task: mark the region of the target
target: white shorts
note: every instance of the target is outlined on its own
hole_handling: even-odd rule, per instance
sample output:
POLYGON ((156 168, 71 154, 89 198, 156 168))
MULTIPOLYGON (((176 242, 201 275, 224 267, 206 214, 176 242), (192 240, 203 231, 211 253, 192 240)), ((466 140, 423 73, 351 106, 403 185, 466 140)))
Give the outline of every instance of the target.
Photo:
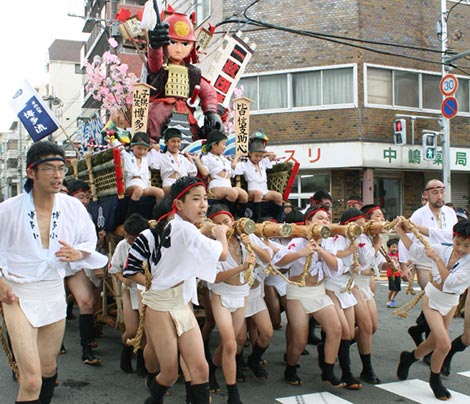
POLYGON ((102 279, 99 278, 95 276, 94 271, 93 269, 84 269, 86 275, 93 285, 97 288, 103 287, 102 286, 102 279))
POLYGON ((436 310, 443 316, 447 315, 451 311, 453 307, 457 306, 459 299, 459 295, 455 294, 450 294, 443 292, 438 289, 430 282, 428 282, 425 288, 425 293, 428 298, 428 303, 430 308, 436 310))
POLYGON ((326 295, 325 285, 323 283, 315 286, 305 286, 303 287, 295 285, 289 284, 287 286, 287 300, 299 300, 304 308, 306 314, 314 313, 326 307, 334 304, 330 297, 326 295))
POLYGON ((227 308, 231 312, 233 312, 240 308, 245 307, 245 299, 249 293, 249 285, 247 284, 234 286, 221 281, 220 283, 216 283, 208 284, 209 290, 213 293, 218 294, 221 298, 221 302, 223 307, 227 308))
POLYGON ((368 301, 372 300, 375 296, 370 287, 371 277, 372 276, 366 275, 368 276, 356 274, 355 279, 354 278, 354 283, 359 289, 362 293, 366 301, 368 301))
POLYGON ((325 286, 327 290, 333 292, 339 301, 342 309, 346 309, 354 306, 357 304, 357 300, 352 293, 347 292, 343 292, 349 278, 349 274, 344 274, 334 278, 327 278, 325 282, 325 286))
POLYGON ((208 188, 209 190, 216 187, 227 187, 232 188, 232 186, 230 178, 226 179, 223 179, 215 178, 210 180, 208 188))
POLYGON ((12 287, 14 293, 19 299, 19 304, 28 321, 34 328, 42 327, 57 322, 66 318, 66 310, 67 308, 65 296, 65 291, 63 279, 25 283, 19 284, 3 278, 4 281, 12 287))
POLYGON ((266 304, 264 300, 264 289, 263 284, 260 283, 256 289, 250 289, 248 297, 247 306, 245 317, 246 318, 250 317, 264 310, 268 310, 266 304))
POLYGON ((281 276, 277 275, 269 275, 265 280, 264 282, 266 286, 271 286, 275 288, 279 296, 282 297, 286 295, 286 289, 287 283, 281 276))
POLYGON ((126 180, 125 186, 126 190, 132 186, 137 186, 143 189, 148 188, 150 185, 148 181, 144 181, 143 179, 139 178, 133 178, 127 181, 126 180))

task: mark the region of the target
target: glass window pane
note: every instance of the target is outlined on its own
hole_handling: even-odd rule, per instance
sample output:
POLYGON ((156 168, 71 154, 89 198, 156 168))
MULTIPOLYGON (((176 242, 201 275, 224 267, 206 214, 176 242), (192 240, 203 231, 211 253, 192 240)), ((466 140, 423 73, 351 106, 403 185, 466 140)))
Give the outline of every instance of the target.
POLYGON ((414 107, 417 108, 419 107, 418 74, 414 73, 407 72, 401 71, 394 71, 394 87, 395 97, 394 104, 398 106, 414 107))
POLYGON ((387 69, 367 68, 367 91, 368 103, 374 104, 387 105, 392 105, 392 71, 387 69))
POLYGON ((301 175, 301 190, 302 194, 309 194, 309 196, 313 195, 316 191, 321 190, 330 191, 330 174, 317 174, 315 175, 301 175))
POLYGON ((254 100, 251 104, 251 110, 257 110, 258 108, 257 97, 257 78, 255 77, 251 77, 247 78, 242 78, 239 82, 239 88, 243 89, 243 96, 244 96, 252 100, 254 100))
POLYGON ((323 105, 354 103, 353 72, 353 68, 342 68, 340 69, 323 70, 323 105))
POLYGON ((392 71, 385 69, 376 69, 372 67, 367 67, 367 101, 371 104, 392 105, 392 71))
POLYGON ((401 181, 396 178, 381 178, 375 177, 374 182, 374 203, 380 206, 384 213, 386 220, 392 220, 401 214, 401 192, 400 194, 401 181))
POLYGON ((211 12, 211 1, 209 0, 198 0, 195 4, 197 23, 198 27, 200 25, 210 16, 211 12))
POLYGON ((259 92, 260 96, 259 105, 259 109, 270 109, 287 108, 287 74, 279 74, 275 75, 261 76, 259 78, 259 92))
POLYGON ((314 72, 305 72, 292 74, 293 102, 294 107, 321 105, 321 71, 316 71, 314 72))
POLYGON ((459 85, 456 93, 456 97, 458 101, 459 106, 458 107, 459 111, 464 112, 470 112, 469 107, 469 81, 465 79, 461 78, 459 78, 459 85))
POLYGON ((440 92, 440 84, 441 76, 428 75, 424 74, 422 76, 423 94, 423 98, 422 102, 423 108, 427 109, 431 109, 440 110, 442 101, 442 95, 440 92))

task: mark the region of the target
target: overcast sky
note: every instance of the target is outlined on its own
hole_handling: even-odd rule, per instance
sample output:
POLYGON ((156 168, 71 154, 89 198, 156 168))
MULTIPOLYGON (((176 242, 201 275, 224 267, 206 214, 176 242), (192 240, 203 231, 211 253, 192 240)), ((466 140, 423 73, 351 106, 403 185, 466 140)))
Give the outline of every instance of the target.
POLYGON ((0 65, 1 88, 0 95, 0 131, 6 131, 16 117, 8 102, 16 89, 24 80, 28 80, 34 87, 47 82, 46 68, 47 50, 55 39, 61 39, 82 40, 86 39, 86 35, 81 32, 85 21, 79 18, 67 17, 68 13, 84 15, 84 0, 13 0, 2 2, 2 20, 0 24, 0 32, 2 40, 2 61, 0 65))

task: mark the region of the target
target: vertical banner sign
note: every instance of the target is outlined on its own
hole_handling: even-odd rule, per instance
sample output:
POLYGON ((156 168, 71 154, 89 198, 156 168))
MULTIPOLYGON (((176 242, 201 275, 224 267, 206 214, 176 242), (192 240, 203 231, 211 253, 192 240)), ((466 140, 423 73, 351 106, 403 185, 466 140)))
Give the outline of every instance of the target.
POLYGON ((200 67, 204 72, 204 77, 211 82, 217 93, 218 103, 228 109, 231 97, 256 47, 256 43, 248 44, 249 38, 241 38, 242 33, 238 32, 233 35, 225 34, 224 39, 214 53, 213 58, 207 58, 208 61, 203 60, 200 67), (207 67, 204 63, 210 63, 207 67))
POLYGON ((139 132, 147 132, 147 125, 148 113, 150 90, 152 87, 145 83, 138 83, 134 85, 133 95, 132 116, 132 136, 139 132))
POLYGON ((237 154, 244 155, 248 155, 249 129, 250 108, 250 104, 251 100, 245 97, 241 97, 233 100, 235 116, 235 142, 236 140, 235 153, 237 154))
POLYGON ((55 116, 43 101, 41 97, 27 81, 24 81, 22 85, 19 87, 10 101, 12 107, 28 133, 33 140, 35 142, 40 140, 56 131, 60 125, 55 116))

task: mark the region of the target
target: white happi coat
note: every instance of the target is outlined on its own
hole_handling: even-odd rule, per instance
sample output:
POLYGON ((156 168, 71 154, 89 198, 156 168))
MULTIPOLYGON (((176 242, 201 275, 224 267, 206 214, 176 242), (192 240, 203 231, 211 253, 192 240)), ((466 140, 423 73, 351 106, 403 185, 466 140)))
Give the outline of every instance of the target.
POLYGON ((0 276, 17 283, 26 283, 49 280, 55 280, 64 278, 67 265, 75 272, 85 268, 97 269, 107 264, 107 257, 95 251, 97 239, 95 228, 85 208, 79 200, 70 196, 62 194, 56 194, 51 219, 49 249, 42 249, 41 241, 33 199, 32 192, 21 194, 7 200, 0 205, 0 226, 2 233, 0 240, 0 276), (82 260, 68 263, 60 261, 54 254, 61 248, 60 240, 69 244, 75 249, 91 254, 82 260))

